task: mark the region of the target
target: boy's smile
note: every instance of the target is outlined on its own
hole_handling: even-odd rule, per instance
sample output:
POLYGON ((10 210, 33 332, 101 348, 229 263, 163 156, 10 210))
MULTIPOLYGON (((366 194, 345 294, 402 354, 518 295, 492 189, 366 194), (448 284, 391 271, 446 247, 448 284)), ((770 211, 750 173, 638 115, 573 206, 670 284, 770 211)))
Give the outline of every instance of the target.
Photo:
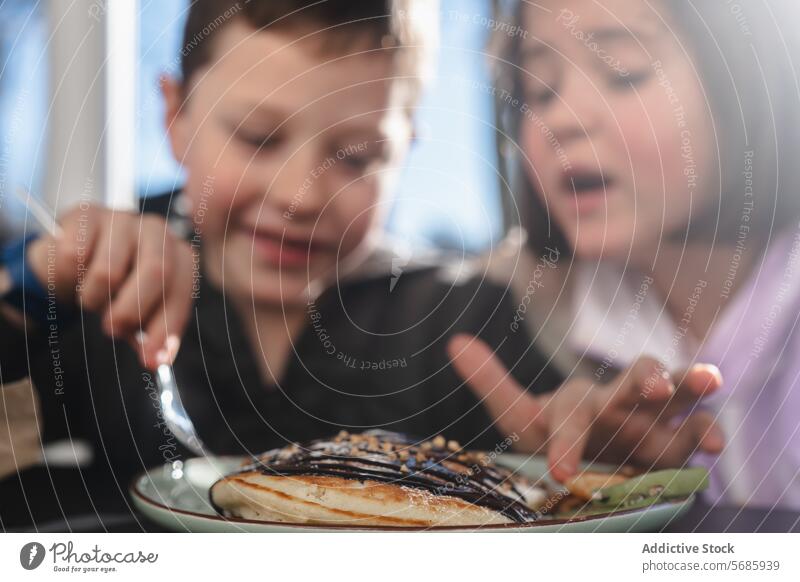
POLYGON ((276 269, 300 270, 304 272, 308 265, 322 261, 329 261, 334 260, 338 249, 338 240, 326 241, 310 232, 304 233, 292 232, 288 229, 282 232, 276 229, 256 226, 252 230, 244 229, 242 235, 252 234, 253 244, 254 260, 260 260, 276 269))
POLYGON ((233 22, 214 40, 215 59, 195 76, 183 99, 176 84, 164 83, 173 151, 188 173, 185 193, 196 209, 202 202, 207 208, 202 226, 204 265, 213 281, 235 296, 287 307, 303 300, 307 288, 334 275, 338 262, 365 252, 369 235, 381 222, 388 206, 383 199, 386 186, 410 140, 411 124, 407 105, 401 101, 404 83, 393 79, 395 64, 391 53, 355 44, 333 54, 324 50, 325 35, 304 38, 301 30, 258 32, 245 24, 233 22))

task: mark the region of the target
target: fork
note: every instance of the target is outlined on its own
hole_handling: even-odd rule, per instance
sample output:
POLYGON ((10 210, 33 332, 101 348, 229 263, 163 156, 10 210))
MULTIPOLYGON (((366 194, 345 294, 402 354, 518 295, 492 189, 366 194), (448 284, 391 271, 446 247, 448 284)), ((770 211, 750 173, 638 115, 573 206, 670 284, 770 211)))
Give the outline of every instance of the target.
POLYGON ((194 453, 200 456, 207 456, 206 447, 198 436, 197 432, 182 403, 171 365, 163 363, 157 367, 156 379, 160 397, 160 401, 165 423, 176 439, 194 453))
MULTIPOLYGON (((202 456, 207 456, 206 449, 199 436, 182 403, 171 365, 163 363, 158 366, 156 374, 156 381, 159 391, 161 407, 166 426, 179 441, 195 454, 202 456)), ((59 237, 63 231, 50 210, 27 190, 23 188, 14 189, 15 195, 35 219, 39 226, 55 238, 59 237)), ((174 474, 180 473, 183 465, 182 461, 173 461, 174 474)))

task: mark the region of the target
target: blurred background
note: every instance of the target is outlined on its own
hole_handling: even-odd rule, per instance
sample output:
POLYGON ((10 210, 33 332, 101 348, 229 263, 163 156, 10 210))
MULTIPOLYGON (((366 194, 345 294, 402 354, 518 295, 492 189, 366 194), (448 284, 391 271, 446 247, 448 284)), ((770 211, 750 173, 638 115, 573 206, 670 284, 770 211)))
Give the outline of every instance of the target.
MULTIPOLYGON (((189 0, 73 0, 0 0, 0 227, 6 236, 34 228, 32 221, 26 225, 24 209, 12 198, 12 190, 21 186, 42 197, 50 208, 62 210, 85 200, 100 200, 119 208, 133 208, 137 197, 160 194, 181 186, 182 174, 170 153, 162 122, 163 109, 157 82, 160 73, 178 74, 183 24, 189 0)), ((390 230, 415 246, 430 246, 479 252, 501 237, 504 229, 495 143, 495 113, 489 87, 484 49, 490 31, 491 0, 442 0, 439 68, 417 112, 419 137, 402 175, 390 219, 390 230)))

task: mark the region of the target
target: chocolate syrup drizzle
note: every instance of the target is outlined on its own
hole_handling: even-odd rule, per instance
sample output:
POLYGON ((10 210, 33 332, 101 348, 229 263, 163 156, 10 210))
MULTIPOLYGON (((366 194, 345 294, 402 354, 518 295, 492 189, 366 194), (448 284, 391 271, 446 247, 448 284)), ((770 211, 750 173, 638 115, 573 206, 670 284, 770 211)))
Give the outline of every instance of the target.
POLYGON ((266 475, 284 476, 301 475, 329 476, 361 481, 368 480, 394 484, 427 491, 437 495, 455 497, 495 511, 516 522, 524 523, 536 520, 539 514, 525 503, 525 498, 515 486, 510 472, 494 465, 482 457, 481 453, 461 451, 456 442, 443 447, 443 439, 416 443, 404 434, 376 430, 353 436, 344 431, 332 439, 319 439, 304 445, 295 445, 267 452, 255 458, 235 474, 257 470, 266 475))

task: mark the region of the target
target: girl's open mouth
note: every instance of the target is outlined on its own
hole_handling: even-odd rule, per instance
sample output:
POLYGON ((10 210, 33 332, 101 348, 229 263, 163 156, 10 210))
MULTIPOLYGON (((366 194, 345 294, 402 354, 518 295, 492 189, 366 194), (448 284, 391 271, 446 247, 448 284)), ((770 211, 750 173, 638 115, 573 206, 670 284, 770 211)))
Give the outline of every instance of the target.
POLYGON ((591 212, 605 207, 608 192, 613 186, 614 180, 601 172, 589 170, 576 170, 565 174, 562 183, 563 190, 574 202, 579 212, 591 212))

